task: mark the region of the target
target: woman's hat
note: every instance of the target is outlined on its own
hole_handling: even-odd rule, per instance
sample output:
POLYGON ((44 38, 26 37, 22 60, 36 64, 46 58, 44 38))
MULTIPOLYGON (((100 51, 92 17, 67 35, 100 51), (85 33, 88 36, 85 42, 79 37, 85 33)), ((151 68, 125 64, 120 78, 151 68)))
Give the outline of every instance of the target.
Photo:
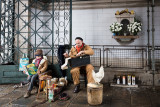
POLYGON ((37 49, 35 53, 35 56, 43 56, 43 51, 41 49, 37 49))

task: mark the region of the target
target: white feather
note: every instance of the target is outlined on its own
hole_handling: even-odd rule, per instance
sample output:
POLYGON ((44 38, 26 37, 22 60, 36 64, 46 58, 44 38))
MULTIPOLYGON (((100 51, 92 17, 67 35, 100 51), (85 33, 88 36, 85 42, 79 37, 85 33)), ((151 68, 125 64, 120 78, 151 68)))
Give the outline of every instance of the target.
POLYGON ((94 69, 92 72, 93 79, 95 80, 95 82, 99 84, 102 79, 103 79, 104 75, 104 69, 102 65, 99 70, 99 72, 95 73, 94 69))

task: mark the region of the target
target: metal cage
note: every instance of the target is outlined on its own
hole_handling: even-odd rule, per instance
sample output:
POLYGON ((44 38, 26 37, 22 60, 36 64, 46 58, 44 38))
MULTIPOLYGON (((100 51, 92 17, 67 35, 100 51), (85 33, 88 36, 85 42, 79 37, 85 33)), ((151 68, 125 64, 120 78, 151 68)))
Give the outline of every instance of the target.
MULTIPOLYGON (((21 58, 23 54, 27 54, 30 60, 34 58, 34 54, 37 49, 42 49, 44 54, 48 57, 49 63, 50 64, 55 64, 57 61, 57 46, 60 45, 66 45, 66 44, 71 46, 72 36, 72 0, 17 0, 0 0, 0 20, 1 18, 0 25, 0 66, 3 68, 1 73, 2 73, 1 78, 5 76, 5 71, 9 72, 8 67, 3 65, 7 65, 12 64, 12 66, 15 70, 12 69, 13 72, 18 70, 19 60, 21 58)), ((20 72, 16 72, 16 74, 20 72)), ((2 82, 1 80, 0 83, 2 82)))

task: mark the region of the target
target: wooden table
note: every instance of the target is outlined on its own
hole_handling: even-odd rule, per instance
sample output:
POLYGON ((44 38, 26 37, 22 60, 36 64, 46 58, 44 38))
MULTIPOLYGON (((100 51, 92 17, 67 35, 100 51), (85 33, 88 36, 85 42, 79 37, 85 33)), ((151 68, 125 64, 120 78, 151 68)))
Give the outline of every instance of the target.
MULTIPOLYGON (((40 76, 39 77, 39 87, 37 97, 38 100, 40 92, 42 81, 45 81, 52 78, 51 76, 46 75, 42 75, 40 76)), ((48 87, 46 87, 46 100, 48 100, 48 87)), ((47 86, 47 85, 46 84, 46 86, 47 86)))

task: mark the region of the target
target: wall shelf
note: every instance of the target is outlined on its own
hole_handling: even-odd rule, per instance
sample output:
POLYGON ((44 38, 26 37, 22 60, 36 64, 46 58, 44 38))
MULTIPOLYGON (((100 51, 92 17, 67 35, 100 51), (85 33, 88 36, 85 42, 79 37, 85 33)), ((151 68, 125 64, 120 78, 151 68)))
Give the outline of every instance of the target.
POLYGON ((136 39, 140 37, 138 36, 112 36, 112 38, 116 39, 127 38, 132 39, 136 39))
POLYGON ((117 42, 126 43, 130 43, 134 41, 134 39, 136 39, 140 37, 138 36, 112 36, 112 38, 114 38, 117 42))

